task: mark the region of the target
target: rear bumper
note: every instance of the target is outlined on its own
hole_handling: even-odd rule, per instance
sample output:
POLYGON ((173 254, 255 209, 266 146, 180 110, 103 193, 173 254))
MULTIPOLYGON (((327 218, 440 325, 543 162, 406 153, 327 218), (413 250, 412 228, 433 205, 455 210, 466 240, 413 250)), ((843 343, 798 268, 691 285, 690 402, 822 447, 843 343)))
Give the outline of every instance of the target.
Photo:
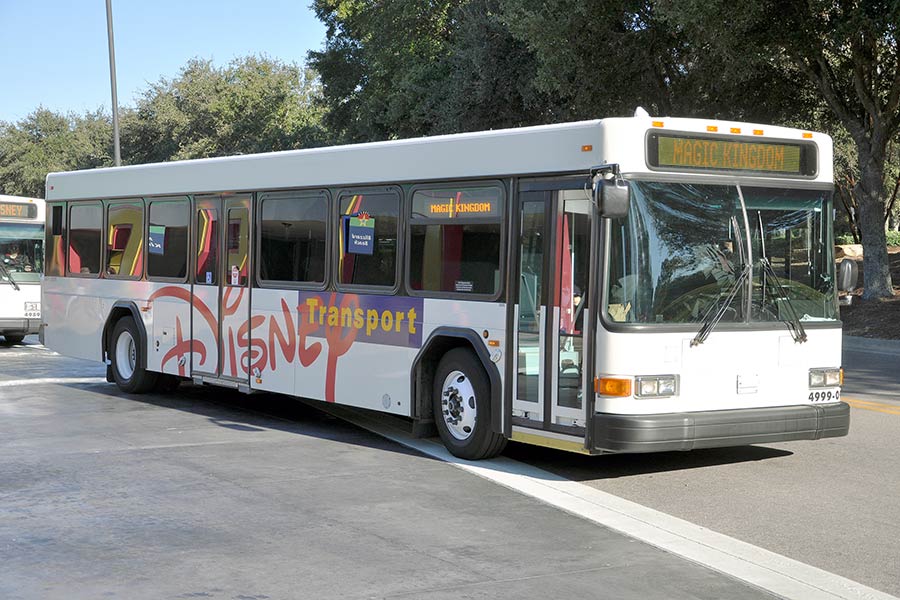
POLYGON ((831 404, 775 407, 648 415, 627 415, 599 413, 594 416, 594 450, 632 453, 670 451, 770 443, 794 440, 808 440, 848 435, 850 406, 840 402, 831 404))
POLYGON ((38 333, 41 321, 40 319, 26 319, 0 319, 0 335, 4 334, 19 335, 28 335, 38 333))

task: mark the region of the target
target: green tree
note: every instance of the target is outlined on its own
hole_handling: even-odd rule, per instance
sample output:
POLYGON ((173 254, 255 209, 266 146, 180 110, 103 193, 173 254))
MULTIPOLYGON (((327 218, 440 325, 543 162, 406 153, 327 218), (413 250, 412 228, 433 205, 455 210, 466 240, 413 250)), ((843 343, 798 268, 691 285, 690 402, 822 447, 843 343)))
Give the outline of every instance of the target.
POLYGON ((526 43, 517 39, 500 19, 500 0, 397 0, 387 3, 376 0, 316 0, 313 7, 327 28, 325 49, 309 54, 309 64, 321 75, 327 125, 344 141, 367 141, 533 124, 559 119, 556 100, 535 87, 537 64, 526 43))
POLYGON ((163 79, 147 88, 133 109, 122 112, 122 148, 124 161, 131 164, 284 150, 323 145, 328 139, 321 122, 323 110, 314 100, 319 93, 318 83, 312 71, 263 57, 250 56, 236 60, 222 68, 217 68, 208 60, 192 59, 174 79, 163 79))
POLYGON ((893 293, 885 241, 885 223, 890 185, 886 177, 890 141, 896 139, 900 130, 900 57, 898 53, 898 28, 900 24, 900 2, 893 0, 841 1, 825 0, 779 3, 737 3, 718 0, 659 0, 668 19, 698 47, 708 48, 730 66, 729 76, 740 77, 744 64, 781 72, 794 71, 804 76, 797 86, 812 85, 835 121, 846 130, 855 147, 857 176, 853 184, 853 197, 859 208, 858 222, 864 248, 865 298, 891 297, 893 293))
POLYGON ((83 116, 59 114, 43 108, 39 108, 17 123, 0 122, 0 193, 41 198, 45 196, 45 177, 50 172, 94 168, 112 165, 111 121, 102 111, 89 112, 83 116))

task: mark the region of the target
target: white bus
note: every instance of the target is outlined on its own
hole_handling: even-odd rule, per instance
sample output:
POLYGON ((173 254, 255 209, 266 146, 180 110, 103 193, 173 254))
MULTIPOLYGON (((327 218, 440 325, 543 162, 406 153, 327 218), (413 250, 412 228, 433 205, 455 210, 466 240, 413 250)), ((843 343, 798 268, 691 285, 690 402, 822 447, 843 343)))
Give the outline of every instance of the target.
POLYGON ((44 239, 45 206, 43 200, 5 195, 0 195, 0 333, 8 344, 20 344, 26 335, 38 333, 41 322, 41 295, 40 286, 44 255, 43 249, 44 239))
POLYGON ((425 432, 433 422, 445 444, 457 457, 480 458, 496 455, 509 439, 591 454, 679 450, 841 436, 849 430, 849 407, 841 401, 841 325, 837 313, 832 236, 832 141, 827 135, 771 126, 703 120, 638 116, 419 139, 53 174, 47 177, 49 213, 44 301, 45 344, 64 354, 108 363, 108 378, 129 393, 170 387, 180 379, 250 391, 263 390, 410 417, 425 432))

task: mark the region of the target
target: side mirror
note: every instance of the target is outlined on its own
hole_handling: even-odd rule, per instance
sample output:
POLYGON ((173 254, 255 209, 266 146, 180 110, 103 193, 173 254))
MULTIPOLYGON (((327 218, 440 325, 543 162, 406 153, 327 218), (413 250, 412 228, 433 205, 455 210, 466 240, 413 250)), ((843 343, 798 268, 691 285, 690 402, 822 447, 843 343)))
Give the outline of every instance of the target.
POLYGON ((858 286, 858 267, 855 260, 848 258, 844 258, 841 262, 838 269, 838 288, 840 291, 851 292, 858 286))
POLYGON ((594 180, 593 189, 594 201, 597 207, 599 215, 604 218, 622 218, 627 217, 630 200, 630 184, 619 177, 608 179, 598 175, 594 180))

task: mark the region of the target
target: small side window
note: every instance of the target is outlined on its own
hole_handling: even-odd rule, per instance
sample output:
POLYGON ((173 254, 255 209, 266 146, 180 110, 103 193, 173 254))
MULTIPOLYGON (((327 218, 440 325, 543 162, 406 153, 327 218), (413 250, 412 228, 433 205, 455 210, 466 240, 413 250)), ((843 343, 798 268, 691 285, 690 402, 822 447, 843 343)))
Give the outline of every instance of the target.
POLYGON ((218 240, 218 211, 213 208, 200 208, 196 214, 196 274, 195 283, 203 285, 218 285, 218 257, 219 253, 218 240))
POLYGON ((68 238, 68 272, 73 275, 96 275, 100 273, 101 263, 102 229, 103 213, 101 203, 78 203, 70 206, 68 238))
POLYGON ((45 274, 49 276, 65 276, 66 237, 65 214, 65 205, 61 204, 48 205, 48 221, 46 229, 45 250, 46 255, 45 274))

